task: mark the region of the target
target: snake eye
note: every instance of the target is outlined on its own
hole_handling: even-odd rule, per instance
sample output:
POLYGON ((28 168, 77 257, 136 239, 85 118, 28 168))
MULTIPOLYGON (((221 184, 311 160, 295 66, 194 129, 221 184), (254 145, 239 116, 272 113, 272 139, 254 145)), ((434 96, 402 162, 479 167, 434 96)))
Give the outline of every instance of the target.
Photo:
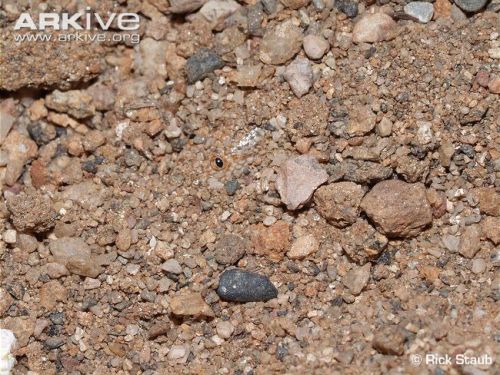
POLYGON ((220 157, 216 157, 214 161, 215 165, 219 168, 223 168, 224 167, 224 163, 222 159, 220 157))

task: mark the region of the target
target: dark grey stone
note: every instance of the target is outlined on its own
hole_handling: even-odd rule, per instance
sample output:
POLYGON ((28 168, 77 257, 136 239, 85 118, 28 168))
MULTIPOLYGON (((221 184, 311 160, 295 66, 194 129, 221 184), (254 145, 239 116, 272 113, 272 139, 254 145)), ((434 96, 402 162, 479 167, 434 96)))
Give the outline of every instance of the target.
POLYGON ((263 0, 260 2, 262 2, 264 9, 264 11, 268 14, 272 14, 276 12, 277 8, 277 0, 263 0))
POLYGON ((348 0, 336 0, 335 5, 337 9, 344 13, 347 17, 352 18, 356 17, 358 14, 358 5, 356 2, 348 0))
POLYGON ((230 180, 225 183, 225 189, 228 195, 232 196, 233 195, 234 195, 239 188, 240 186, 239 182, 236 180, 230 180))
POLYGON ((464 11, 469 12, 476 12, 480 10, 485 6, 488 1, 489 0, 454 0, 455 4, 464 11))
POLYGON ((224 271, 221 275, 217 292, 220 298, 226 301, 241 302, 246 302, 267 301, 277 297, 278 291, 271 282, 268 277, 252 272, 236 268, 224 271))
POLYGON ((193 83, 206 77, 210 73, 217 69, 223 68, 224 63, 217 53, 211 50, 206 48, 202 48, 189 58, 186 63, 186 71, 188 83, 192 84, 193 83))

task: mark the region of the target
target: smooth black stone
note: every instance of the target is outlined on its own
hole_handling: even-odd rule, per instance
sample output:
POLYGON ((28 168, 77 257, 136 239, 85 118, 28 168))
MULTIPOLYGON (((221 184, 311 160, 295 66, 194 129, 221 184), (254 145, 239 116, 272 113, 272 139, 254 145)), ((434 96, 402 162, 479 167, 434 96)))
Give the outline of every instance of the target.
POLYGON ((255 273, 235 268, 224 271, 221 275, 217 292, 220 298, 226 301, 241 302, 246 302, 267 301, 277 297, 278 292, 268 277, 255 273))
POLYGON ((210 73, 217 69, 222 68, 224 64, 223 60, 218 56, 218 54, 211 50, 206 48, 202 48, 188 59, 186 62, 186 71, 188 83, 192 84, 193 83, 206 77, 210 73))

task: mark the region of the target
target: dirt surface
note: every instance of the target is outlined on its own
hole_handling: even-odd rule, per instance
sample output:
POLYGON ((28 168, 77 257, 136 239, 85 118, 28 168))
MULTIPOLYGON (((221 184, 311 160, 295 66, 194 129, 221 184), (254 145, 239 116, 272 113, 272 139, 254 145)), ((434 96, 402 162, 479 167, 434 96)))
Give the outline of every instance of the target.
MULTIPOLYGON (((462 0, 407 5, 404 1, 353 2, 349 0, 269 0, 238 2, 232 0, 66 1, 0 1, 0 86, 0 327, 15 333, 16 374, 499 374, 500 220, 500 5, 498 1, 462 0), (99 14, 133 12, 140 16, 139 41, 74 42, 15 41, 14 24, 23 11, 37 19, 40 12, 73 13, 88 7, 99 14), (433 363, 431 353, 442 359, 433 363)), ((127 34, 114 24, 105 36, 127 34)))

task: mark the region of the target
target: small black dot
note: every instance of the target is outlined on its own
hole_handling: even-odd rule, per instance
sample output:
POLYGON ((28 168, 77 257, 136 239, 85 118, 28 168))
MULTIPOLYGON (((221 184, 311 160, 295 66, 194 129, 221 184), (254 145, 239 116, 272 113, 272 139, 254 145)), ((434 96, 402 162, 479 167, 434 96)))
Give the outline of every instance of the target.
POLYGON ((223 161, 220 157, 216 157, 215 159, 215 163, 217 167, 222 168, 224 166, 224 162, 223 161))

